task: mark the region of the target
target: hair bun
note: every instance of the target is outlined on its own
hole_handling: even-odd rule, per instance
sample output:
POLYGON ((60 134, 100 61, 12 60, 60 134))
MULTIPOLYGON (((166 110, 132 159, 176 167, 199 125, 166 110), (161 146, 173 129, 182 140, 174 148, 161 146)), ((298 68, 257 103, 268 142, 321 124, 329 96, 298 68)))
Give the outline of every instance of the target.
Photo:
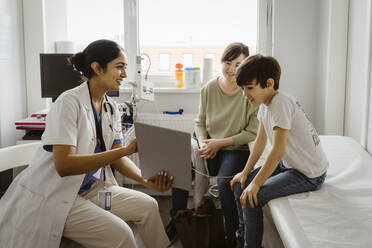
POLYGON ((69 58, 70 63, 72 64, 77 71, 84 72, 85 64, 85 54, 83 52, 79 52, 73 55, 69 58))

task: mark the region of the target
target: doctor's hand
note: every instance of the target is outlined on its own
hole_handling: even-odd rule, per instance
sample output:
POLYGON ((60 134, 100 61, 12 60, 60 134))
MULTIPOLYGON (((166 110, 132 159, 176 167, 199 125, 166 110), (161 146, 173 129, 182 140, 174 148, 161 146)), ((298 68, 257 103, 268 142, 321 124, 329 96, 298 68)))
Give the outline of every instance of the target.
POLYGON ((130 155, 137 152, 137 147, 136 138, 134 138, 125 148, 127 152, 127 155, 130 155))
POLYGON ((245 185, 245 182, 247 178, 247 175, 244 175, 246 174, 242 172, 244 171, 237 173, 230 182, 230 186, 232 191, 234 191, 234 187, 235 183, 240 183, 241 185, 241 189, 244 189, 245 185))
POLYGON ((249 204, 251 208, 255 208, 253 207, 258 206, 257 194, 260 188, 258 185, 252 182, 251 182, 241 195, 240 200, 242 207, 246 208, 247 206, 247 199, 249 202, 249 204))
POLYGON ((150 180, 152 179, 143 180, 145 181, 144 185, 149 188, 155 190, 159 192, 163 192, 168 190, 171 188, 174 178, 173 176, 168 176, 167 172, 163 171, 159 171, 156 177, 155 176, 155 180, 150 180))
POLYGON ((219 139, 205 139, 204 141, 203 139, 204 146, 200 146, 202 147, 198 150, 202 153, 201 157, 204 158, 208 159, 210 158, 214 158, 216 154, 222 147, 222 146, 219 139))

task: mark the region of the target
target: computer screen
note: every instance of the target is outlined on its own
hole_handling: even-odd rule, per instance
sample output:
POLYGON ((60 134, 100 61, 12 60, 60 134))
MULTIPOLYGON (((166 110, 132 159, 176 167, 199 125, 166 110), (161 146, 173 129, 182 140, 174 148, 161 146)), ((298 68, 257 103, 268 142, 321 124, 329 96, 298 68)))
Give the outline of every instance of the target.
MULTIPOLYGON (((50 97, 54 100, 63 92, 79 85, 82 83, 81 77, 79 72, 73 70, 73 66, 69 64, 67 59, 73 54, 57 54, 45 53, 40 55, 41 84, 41 89, 42 97, 45 98, 50 97)), ((110 96, 119 96, 119 91, 109 91, 108 94, 110 96)))

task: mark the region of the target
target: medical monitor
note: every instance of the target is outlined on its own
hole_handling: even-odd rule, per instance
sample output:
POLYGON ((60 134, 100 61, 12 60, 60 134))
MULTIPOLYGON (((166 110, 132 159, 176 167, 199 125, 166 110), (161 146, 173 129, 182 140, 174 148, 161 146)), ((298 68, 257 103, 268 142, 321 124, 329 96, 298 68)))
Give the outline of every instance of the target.
MULTIPOLYGON (((82 83, 82 80, 79 72, 73 70, 73 66, 69 64, 67 59, 73 54, 60 54, 44 53, 40 55, 40 61, 41 83, 41 94, 43 98, 51 97, 54 100, 63 92, 79 85, 82 83)), ((107 93, 110 96, 119 96, 119 91, 111 91, 107 93)))

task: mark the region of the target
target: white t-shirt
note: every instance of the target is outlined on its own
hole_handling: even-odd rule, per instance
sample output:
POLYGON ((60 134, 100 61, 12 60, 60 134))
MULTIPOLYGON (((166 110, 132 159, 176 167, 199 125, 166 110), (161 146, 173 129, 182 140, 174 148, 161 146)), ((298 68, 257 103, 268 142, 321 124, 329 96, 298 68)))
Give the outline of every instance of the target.
POLYGON ((325 173, 328 168, 328 163, 317 133, 310 120, 298 101, 291 96, 279 92, 279 93, 274 96, 269 106, 261 104, 257 115, 258 119, 264 126, 269 143, 272 147, 273 141, 273 131, 274 127, 278 127, 289 130, 289 131, 285 153, 282 159, 285 167, 289 168, 293 168, 299 171, 309 178, 314 178, 320 176, 325 173))

